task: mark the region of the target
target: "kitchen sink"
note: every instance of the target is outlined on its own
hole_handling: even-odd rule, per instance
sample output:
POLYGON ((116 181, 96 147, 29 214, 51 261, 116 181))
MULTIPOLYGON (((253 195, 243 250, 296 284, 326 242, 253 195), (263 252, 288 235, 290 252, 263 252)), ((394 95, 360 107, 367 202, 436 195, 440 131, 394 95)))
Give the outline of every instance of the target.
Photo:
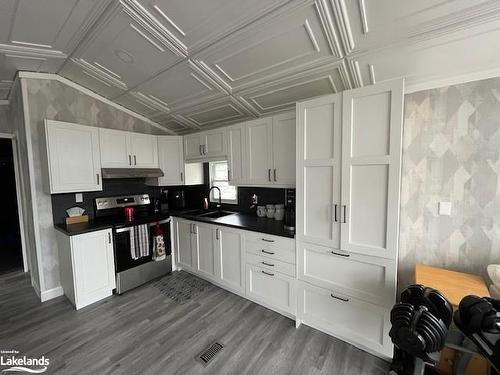
POLYGON ((219 218, 230 215, 235 214, 235 212, 226 211, 220 210, 216 210, 218 211, 211 211, 204 213, 196 215, 196 216, 200 217, 211 218, 219 218))
POLYGON ((200 209, 195 209, 191 210, 183 211, 183 214, 193 216, 199 216, 199 215, 207 212, 207 211, 200 209))

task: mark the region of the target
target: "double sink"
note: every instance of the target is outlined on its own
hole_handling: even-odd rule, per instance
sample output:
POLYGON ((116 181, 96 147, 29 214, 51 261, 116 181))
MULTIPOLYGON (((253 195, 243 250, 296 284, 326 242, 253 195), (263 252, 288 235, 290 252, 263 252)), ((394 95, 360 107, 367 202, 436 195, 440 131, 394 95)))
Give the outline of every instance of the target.
POLYGON ((183 212, 183 214, 200 218, 209 218, 216 219, 230 215, 237 213, 235 212, 228 211, 222 210, 214 210, 208 211, 200 209, 196 209, 194 210, 190 210, 183 212))

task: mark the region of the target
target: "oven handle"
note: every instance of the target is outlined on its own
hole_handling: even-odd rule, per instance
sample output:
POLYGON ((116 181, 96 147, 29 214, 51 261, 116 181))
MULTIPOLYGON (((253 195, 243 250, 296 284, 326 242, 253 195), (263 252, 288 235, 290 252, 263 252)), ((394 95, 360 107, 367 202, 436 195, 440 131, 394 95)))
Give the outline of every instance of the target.
MULTIPOLYGON (((160 224, 164 224, 170 222, 171 222, 171 218, 168 218, 160 221, 156 221, 151 223, 149 223, 149 227, 155 226, 157 223, 160 224)), ((129 232, 132 230, 133 226, 132 227, 128 227, 116 229, 115 232, 116 233, 120 233, 129 232)))

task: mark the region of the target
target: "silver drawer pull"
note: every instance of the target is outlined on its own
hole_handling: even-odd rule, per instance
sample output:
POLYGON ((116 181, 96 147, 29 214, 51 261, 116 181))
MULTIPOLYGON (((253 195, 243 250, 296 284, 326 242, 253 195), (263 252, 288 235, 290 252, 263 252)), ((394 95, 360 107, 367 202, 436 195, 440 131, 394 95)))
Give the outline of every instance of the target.
POLYGON ((274 252, 270 252, 265 250, 261 250, 262 252, 266 254, 272 255, 276 254, 274 252))
POLYGON ((333 294, 331 294, 331 297, 338 300, 345 302, 349 302, 349 299, 348 298, 344 298, 336 296, 333 294))
POLYGON ((262 237, 262 241, 268 242, 272 242, 271 243, 276 241, 272 240, 271 240, 263 238, 262 237))
POLYGON ((264 265, 273 267, 276 265, 262 261, 261 263, 264 265))
POLYGON ((265 274, 269 276, 274 276, 274 274, 272 273, 267 272, 263 270, 261 271, 264 275, 265 274))
POLYGON ((331 254, 344 257, 350 257, 350 254, 345 254, 332 251, 330 251, 331 254))

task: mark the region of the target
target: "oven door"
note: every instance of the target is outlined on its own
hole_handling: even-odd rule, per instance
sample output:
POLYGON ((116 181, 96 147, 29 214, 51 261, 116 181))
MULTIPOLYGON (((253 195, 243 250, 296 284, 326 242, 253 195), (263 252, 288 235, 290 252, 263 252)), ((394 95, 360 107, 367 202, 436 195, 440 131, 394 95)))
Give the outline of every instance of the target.
POLYGON ((150 255, 146 257, 142 257, 135 260, 131 258, 130 233, 133 229, 133 226, 130 227, 118 228, 113 231, 114 237, 114 242, 115 262, 116 272, 119 273, 152 261, 153 241, 153 230, 157 223, 159 223, 163 233, 167 258, 171 253, 170 228, 170 218, 155 222, 149 223, 149 235, 150 255))

